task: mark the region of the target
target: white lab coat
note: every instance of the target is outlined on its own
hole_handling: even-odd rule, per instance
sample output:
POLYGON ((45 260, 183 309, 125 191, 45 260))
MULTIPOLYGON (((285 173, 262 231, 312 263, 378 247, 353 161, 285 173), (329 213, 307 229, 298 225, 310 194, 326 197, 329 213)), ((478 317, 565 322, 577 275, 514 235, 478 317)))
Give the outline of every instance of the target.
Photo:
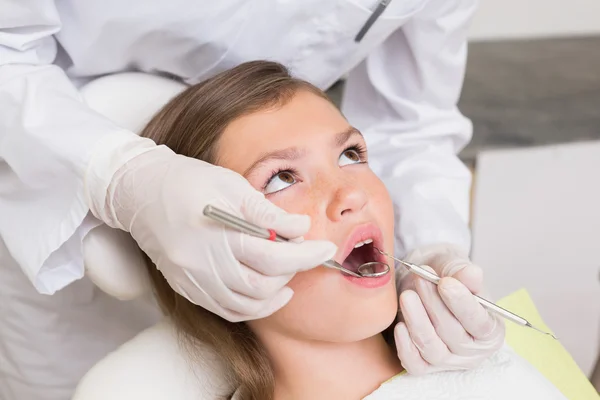
MULTIPOLYGON (((100 1, 0 0, 0 236, 6 247, 0 269, 17 265, 40 293, 51 294, 83 276, 82 239, 98 222, 89 213, 85 191, 107 188, 114 168, 137 154, 125 151, 108 156, 111 148, 133 139, 130 133, 89 109, 79 98, 77 87, 98 76, 132 69, 178 77, 188 84, 198 82, 241 62, 256 59, 274 59, 288 66, 297 75, 325 89, 343 76, 349 76, 342 109, 351 123, 363 131, 368 141, 372 168, 386 181, 397 210, 396 247, 399 255, 417 246, 448 241, 468 248, 470 240, 467 227, 470 175, 455 155, 471 139, 471 124, 456 108, 465 69, 467 24, 475 8, 475 0, 393 0, 359 44, 353 39, 371 14, 376 0, 265 0, 261 1, 227 0, 200 2, 189 0, 106 0, 100 1), (107 166, 106 170, 94 171, 97 185, 87 186, 84 178, 91 155, 108 158, 94 164, 107 166)), ((0 303, 0 326, 4 316, 20 298, 9 296, 0 303)), ((19 368, 19 355, 12 355, 11 364, 21 380, 32 377, 19 368)), ((104 316, 105 328, 110 332, 110 314, 104 316)), ((0 295, 10 292, 0 284, 0 295)), ((0 386, 4 367, 0 362, 0 386)), ((62 316, 60 307, 52 311, 62 316)), ((56 326, 69 327, 54 320, 56 326)))

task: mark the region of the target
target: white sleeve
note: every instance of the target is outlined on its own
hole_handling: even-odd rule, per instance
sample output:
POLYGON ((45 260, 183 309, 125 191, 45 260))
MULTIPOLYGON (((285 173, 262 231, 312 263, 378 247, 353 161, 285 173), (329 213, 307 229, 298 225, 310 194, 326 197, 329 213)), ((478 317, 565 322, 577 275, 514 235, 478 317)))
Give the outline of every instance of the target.
POLYGON ((87 231, 100 223, 89 212, 88 204, 103 203, 106 189, 114 172, 129 159, 151 147, 150 143, 134 134, 118 127, 86 106, 62 69, 52 64, 57 55, 57 44, 53 35, 60 30, 61 22, 53 0, 19 0, 2 3, 0 18, 0 235, 11 255, 18 263, 40 293, 52 294, 83 275, 82 241, 87 231))
POLYGON ((344 96, 342 110, 351 123, 364 132, 369 148, 369 159, 373 169, 385 182, 394 202, 396 217, 396 242, 398 254, 404 254, 420 246, 445 242, 456 244, 468 251, 470 247, 470 233, 468 228, 470 173, 456 155, 469 142, 473 125, 458 111, 457 102, 461 91, 466 64, 468 23, 476 7, 476 0, 430 0, 423 9, 392 35, 349 74, 344 96))

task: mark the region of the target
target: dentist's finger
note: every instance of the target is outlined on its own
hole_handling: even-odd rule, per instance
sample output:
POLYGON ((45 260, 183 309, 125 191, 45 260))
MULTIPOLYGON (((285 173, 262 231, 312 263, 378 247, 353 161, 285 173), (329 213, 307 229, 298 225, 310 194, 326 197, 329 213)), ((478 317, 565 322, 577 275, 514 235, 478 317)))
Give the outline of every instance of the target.
POLYGON ((412 341, 406 325, 404 322, 399 322, 394 329, 394 335, 397 353, 403 367, 409 374, 416 375, 422 375, 427 373, 430 366, 422 357, 418 349, 412 341))
POLYGON ((327 260, 332 258, 337 253, 337 246, 331 242, 319 240, 306 240, 300 243, 284 242, 276 242, 247 235, 242 235, 238 233, 230 232, 227 236, 232 237, 229 242, 234 255, 237 260, 255 270, 267 276, 274 276, 287 275, 302 271, 308 270, 320 265, 327 260))
POLYGON ((247 197, 241 207, 241 211, 244 216, 244 219, 251 223, 255 224, 266 229, 271 229, 281 236, 289 239, 293 239, 304 235, 309 231, 310 225, 310 217, 306 215, 288 213, 260 195, 256 196, 247 197))
MULTIPOLYGON (((437 334, 453 354, 464 350, 464 344, 472 342, 472 338, 452 312, 445 304, 438 290, 437 286, 423 279, 416 280, 416 290, 426 310, 430 320, 434 327, 437 334)), ((434 272, 430 267, 424 267, 431 272, 434 272)))
POLYGON ((441 364, 450 353, 448 348, 439 336, 436 331, 418 294, 411 290, 406 290, 400 296, 400 309, 409 332, 412 341, 420 353, 424 360, 431 364, 441 364))
POLYGON ((482 306, 477 301, 467 287, 466 287, 458 281, 452 278, 445 278, 440 281, 439 288, 440 295, 445 303, 468 333, 476 340, 485 341, 495 341, 500 337, 504 337, 504 324, 500 319, 492 315, 482 306))
POLYGON ((222 277, 223 281, 228 288, 236 292, 254 299, 266 300, 271 298, 291 281, 295 275, 294 273, 282 275, 272 276, 265 275, 244 264, 240 264, 241 268, 237 274, 223 273, 222 277))
POLYGON ((451 275, 446 275, 459 281, 468 288, 471 293, 478 294, 483 290, 483 273, 482 269, 478 266, 471 263, 466 263, 463 268, 459 269, 451 275))
MULTIPOLYGON (((257 303, 258 307, 252 309, 236 307, 238 311, 223 307, 223 305, 213 300, 214 308, 219 310, 219 315, 224 315, 223 317, 232 322, 238 322, 264 318, 269 316, 283 307, 290 301, 294 293, 292 289, 284 287, 271 298, 270 300, 257 303), (254 311, 254 313, 245 314, 248 311, 254 311)), ((216 311, 209 309, 210 312, 216 313, 216 311)))

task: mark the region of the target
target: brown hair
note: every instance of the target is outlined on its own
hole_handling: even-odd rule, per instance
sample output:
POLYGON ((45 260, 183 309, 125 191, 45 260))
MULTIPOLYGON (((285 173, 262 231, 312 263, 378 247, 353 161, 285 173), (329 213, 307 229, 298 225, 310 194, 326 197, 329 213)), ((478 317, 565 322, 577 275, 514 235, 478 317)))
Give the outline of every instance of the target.
MULTIPOLYGON (((328 100, 326 94, 309 83, 292 77, 284 66, 275 62, 255 61, 242 64, 187 89, 173 99, 155 115, 140 135, 153 139, 158 144, 164 144, 177 153, 214 164, 218 161, 216 157, 219 139, 228 125, 239 117, 261 110, 285 105, 298 90, 307 90, 328 100)), ((272 400, 274 387, 274 375, 266 353, 256 337, 245 323, 232 323, 190 302, 176 293, 150 260, 146 257, 148 269, 156 296, 162 309, 172 320, 187 343, 194 344, 198 341, 212 348, 222 359, 231 372, 234 387, 240 387, 243 400, 272 400)))

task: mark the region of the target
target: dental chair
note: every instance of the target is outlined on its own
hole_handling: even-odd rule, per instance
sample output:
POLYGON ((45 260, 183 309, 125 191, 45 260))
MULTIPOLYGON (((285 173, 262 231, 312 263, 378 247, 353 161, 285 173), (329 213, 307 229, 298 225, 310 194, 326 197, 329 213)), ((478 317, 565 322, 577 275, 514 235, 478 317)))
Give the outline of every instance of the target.
MULTIPOLYGON (((167 317, 154 326, 144 331, 96 364, 80 382, 72 400, 131 400, 135 399, 154 400, 212 400, 224 397, 235 389, 228 379, 228 373, 216 354, 209 349, 200 347, 192 352, 181 346, 178 336, 167 317)), ((138 133, 152 115, 186 86, 168 79, 140 73, 127 73, 99 78, 80 89, 83 99, 90 107, 123 127, 138 133)), ((144 264, 137 255, 137 246, 129 234, 101 225, 87 235, 84 241, 84 258, 87 274, 99 288, 118 299, 125 300, 151 295, 144 264), (126 250, 117 253, 115 249, 126 250)), ((507 341, 517 352, 532 363, 570 399, 579 400, 599 399, 597 394, 560 343, 507 322, 507 341)), ((547 329, 526 291, 517 291, 498 303, 523 316, 537 326, 547 329)))

